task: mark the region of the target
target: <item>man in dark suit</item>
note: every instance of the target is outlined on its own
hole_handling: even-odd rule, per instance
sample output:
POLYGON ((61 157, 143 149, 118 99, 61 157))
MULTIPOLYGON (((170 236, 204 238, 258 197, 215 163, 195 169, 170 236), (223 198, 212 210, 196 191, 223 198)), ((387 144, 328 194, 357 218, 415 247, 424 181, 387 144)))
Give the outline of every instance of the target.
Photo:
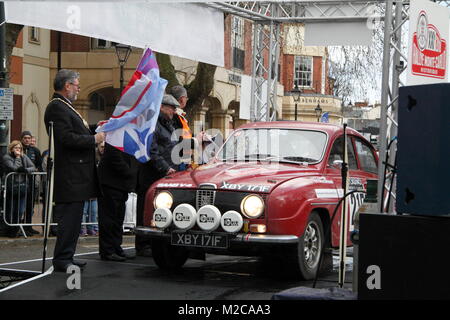
POLYGON ((76 99, 80 89, 79 78, 79 73, 71 70, 61 69, 56 75, 54 81, 54 94, 46 109, 44 119, 48 131, 50 121, 53 122, 54 138, 54 203, 54 213, 58 226, 57 238, 53 258, 53 265, 56 271, 66 271, 69 266, 74 265, 84 267, 86 263, 73 259, 81 227, 84 201, 98 196, 99 191, 95 160, 95 144, 104 141, 104 133, 93 134, 95 126, 90 126, 75 109, 72 104, 76 99))
POLYGON ((137 161, 134 157, 115 148, 107 143, 105 143, 105 149, 98 168, 102 195, 99 199, 99 213, 98 217, 99 225, 99 252, 102 260, 119 261, 124 261, 127 259, 134 259, 134 255, 124 251, 121 247, 123 236, 123 225, 125 214, 126 202, 128 197, 128 193, 136 190, 137 174, 137 161))

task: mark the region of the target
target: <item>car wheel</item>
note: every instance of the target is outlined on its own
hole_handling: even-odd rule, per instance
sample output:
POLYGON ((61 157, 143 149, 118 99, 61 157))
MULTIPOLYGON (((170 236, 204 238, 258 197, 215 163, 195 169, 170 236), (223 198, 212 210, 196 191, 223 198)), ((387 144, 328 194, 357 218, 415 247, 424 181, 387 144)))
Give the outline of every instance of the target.
POLYGON ((185 248, 171 245, 164 241, 156 240, 152 242, 152 255, 155 262, 159 268, 167 270, 175 270, 180 268, 184 265, 188 258, 189 254, 188 250, 185 248))
POLYGON ((309 218, 304 232, 300 239, 298 247, 298 259, 301 276, 306 280, 313 279, 317 273, 324 240, 324 233, 321 219, 317 213, 313 212, 309 218))
POLYGON ((303 280, 310 280, 314 278, 318 270, 319 266, 320 257, 324 240, 324 234, 322 222, 319 216, 316 212, 312 212, 307 222, 303 235, 299 238, 299 242, 297 245, 287 252, 285 264, 290 275, 303 280))

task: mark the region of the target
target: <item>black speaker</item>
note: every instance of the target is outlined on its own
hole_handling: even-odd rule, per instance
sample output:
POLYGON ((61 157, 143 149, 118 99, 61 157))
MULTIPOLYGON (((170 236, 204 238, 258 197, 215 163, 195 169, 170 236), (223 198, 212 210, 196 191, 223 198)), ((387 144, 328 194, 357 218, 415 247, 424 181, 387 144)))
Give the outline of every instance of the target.
POLYGON ((450 215, 450 164, 450 83, 400 87, 399 92, 398 127, 396 208, 397 212, 421 215, 450 215))
POLYGON ((450 245, 450 217, 377 214, 360 214, 358 270, 358 299, 362 300, 395 299, 450 299, 450 256, 448 252, 450 245))

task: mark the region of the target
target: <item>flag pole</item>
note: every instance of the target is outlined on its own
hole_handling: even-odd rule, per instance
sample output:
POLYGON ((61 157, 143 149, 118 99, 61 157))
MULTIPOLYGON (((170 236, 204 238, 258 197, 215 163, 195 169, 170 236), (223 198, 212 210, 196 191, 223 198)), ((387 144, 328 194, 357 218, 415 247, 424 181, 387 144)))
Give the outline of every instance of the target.
POLYGON ((47 250, 48 239, 51 221, 52 221, 53 201, 53 197, 54 177, 53 173, 54 155, 54 141, 53 126, 53 122, 49 122, 49 146, 47 162, 47 168, 46 191, 46 204, 44 210, 45 217, 44 238, 43 252, 42 267, 42 273, 44 273, 45 269, 47 250))

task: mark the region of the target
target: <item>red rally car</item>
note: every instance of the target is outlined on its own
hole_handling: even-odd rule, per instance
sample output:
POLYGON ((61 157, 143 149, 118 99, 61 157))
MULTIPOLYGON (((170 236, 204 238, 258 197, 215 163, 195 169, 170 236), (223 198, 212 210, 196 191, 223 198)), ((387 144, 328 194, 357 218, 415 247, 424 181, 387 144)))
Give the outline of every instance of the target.
MULTIPOLYGON (((284 272, 306 279, 312 279, 318 270, 319 260, 322 249, 331 258, 330 247, 339 247, 340 208, 333 222, 331 217, 342 195, 341 165, 343 161, 343 127, 331 124, 281 121, 247 124, 234 131, 210 162, 194 170, 176 173, 155 182, 147 192, 143 225, 136 228, 136 236, 151 241, 153 258, 160 268, 172 269, 181 267, 189 257, 201 253, 252 255, 262 256, 264 261, 272 261, 284 272)), ((360 133, 347 127, 347 146, 349 173, 349 190, 359 190, 349 197, 348 204, 350 221, 362 203, 368 179, 376 179, 378 159, 375 149, 360 133)), ((350 223, 349 232, 354 226, 350 223)))

